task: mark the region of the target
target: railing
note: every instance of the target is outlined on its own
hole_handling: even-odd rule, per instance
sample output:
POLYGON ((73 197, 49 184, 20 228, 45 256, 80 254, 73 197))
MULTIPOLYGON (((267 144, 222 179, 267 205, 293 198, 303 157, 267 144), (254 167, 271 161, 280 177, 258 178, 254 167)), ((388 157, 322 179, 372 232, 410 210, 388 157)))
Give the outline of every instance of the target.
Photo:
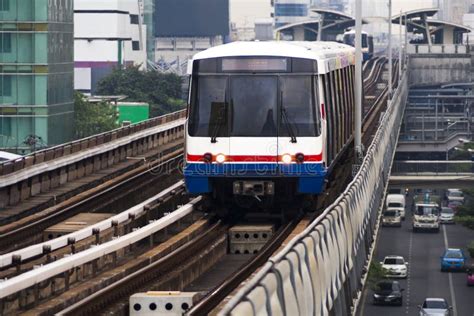
POLYGON ((474 161, 470 161, 465 161, 394 161, 392 169, 392 174, 395 175, 457 175, 474 174, 474 161))
POLYGON ((186 117, 186 110, 182 110, 176 112, 154 118, 141 122, 106 132, 70 142, 34 152, 30 154, 11 161, 0 162, 0 176, 6 175, 28 167, 72 154, 88 148, 101 145, 143 130, 182 118, 186 117))
POLYGON ((408 47, 408 54, 467 54, 470 52, 470 48, 468 45, 458 44, 434 44, 430 45, 426 44, 409 44, 408 47))
POLYGON ((399 129, 407 95, 407 78, 406 73, 394 96, 392 104, 384 115, 381 124, 365 157, 359 172, 341 196, 301 233, 294 238, 279 254, 269 260, 251 280, 229 302, 222 311, 220 315, 252 315, 263 314, 286 315, 348 315, 354 311, 354 302, 360 295, 373 249, 372 243, 376 234, 384 194, 388 182, 392 160, 396 149, 399 129))
MULTIPOLYGON (((6 162, 0 165, 0 209, 14 206, 31 197, 47 192, 64 184, 110 167, 131 157, 143 154, 162 146, 183 138, 184 134, 184 126, 186 111, 183 110, 104 133, 36 152, 24 157, 11 161, 6 162)), ((61 201, 55 196, 49 196, 55 203, 61 201)), ((47 206, 51 206, 50 200, 43 202, 47 206)))

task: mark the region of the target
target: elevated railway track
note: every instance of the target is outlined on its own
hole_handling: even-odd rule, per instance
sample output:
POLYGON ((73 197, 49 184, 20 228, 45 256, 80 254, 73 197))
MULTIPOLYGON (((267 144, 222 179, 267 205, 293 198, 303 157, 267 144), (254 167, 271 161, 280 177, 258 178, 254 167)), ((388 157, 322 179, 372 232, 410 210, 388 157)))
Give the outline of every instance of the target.
MULTIPOLYGON (((185 267, 187 258, 189 271, 202 270, 190 279, 183 283, 180 289, 184 289, 186 284, 211 268, 227 251, 227 233, 232 224, 217 222, 203 214, 186 221, 188 226, 183 227, 181 223, 174 228, 169 229, 164 226, 146 236, 136 237, 134 243, 122 243, 120 248, 112 248, 123 238, 127 238, 153 224, 173 214, 166 214, 162 205, 175 206, 180 203, 186 203, 186 197, 181 195, 183 191, 182 184, 166 190, 166 197, 160 196, 150 205, 151 201, 146 201, 140 216, 118 215, 127 217, 121 223, 110 220, 105 229, 98 229, 89 228, 88 236, 82 238, 83 246, 77 247, 79 239, 64 235, 60 244, 56 239, 56 246, 43 244, 36 245, 36 255, 23 255, 30 250, 16 248, 16 250, 2 256, 3 273, 8 279, 0 291, 0 299, 3 311, 21 311, 27 314, 44 314, 59 313, 63 314, 94 313, 105 310, 119 312, 124 312, 127 308, 128 296, 137 291, 145 291, 150 288, 171 290, 169 280, 163 280, 168 270, 180 263, 185 267), (205 268, 196 268, 192 265, 204 264, 195 256, 209 258, 215 256, 214 260, 204 263, 205 268), (87 261, 72 259, 76 256, 84 257, 104 251, 102 256, 91 257, 87 261), (31 275, 42 275, 41 280, 32 278, 31 275), (166 251, 159 254, 153 249, 158 248, 166 251), (132 274, 123 273, 123 271, 137 271, 132 274), (169 236, 172 230, 180 233, 169 236), (71 266, 67 266, 66 261, 75 263, 71 266), (12 284, 23 284, 18 288, 12 284), (111 273, 114 269, 118 274, 111 273), (105 282, 93 281, 100 279, 105 282), (122 234, 116 232, 121 230, 122 234), (63 265, 61 269, 56 268, 63 265)), ((294 230, 302 218, 296 218, 287 223, 277 223, 275 236, 255 255, 250 256, 249 260, 233 273, 231 278, 216 283, 214 290, 192 309, 191 313, 197 315, 211 310, 240 283, 247 278, 272 255, 289 235, 296 234, 294 230)), ((385 109, 386 89, 382 90, 375 103, 369 106, 364 121, 364 144, 368 148, 375 130, 370 128, 385 109)), ((385 61, 374 61, 371 66, 377 69, 369 71, 370 76, 364 85, 367 89, 375 87, 381 80, 385 61)), ((326 194, 329 198, 320 206, 322 210, 335 200, 347 183, 341 181, 341 185, 326 194)), ((345 160, 344 175, 349 180, 352 162, 350 149, 345 160)), ((161 164, 179 160, 179 154, 176 150, 166 161, 160 161, 161 164)), ((38 221, 37 228, 24 230, 38 233, 45 218, 38 221)), ((308 223, 320 213, 305 215, 304 223, 308 223)), ((199 208, 199 198, 190 201, 192 209, 199 208)), ((142 175, 137 172, 136 179, 147 174, 145 170, 142 175)), ((58 217, 55 222, 61 221, 71 214, 64 217, 58 217)), ((19 233, 16 238, 20 240, 26 238, 19 233)), ((179 209, 191 207, 187 204, 179 209)))

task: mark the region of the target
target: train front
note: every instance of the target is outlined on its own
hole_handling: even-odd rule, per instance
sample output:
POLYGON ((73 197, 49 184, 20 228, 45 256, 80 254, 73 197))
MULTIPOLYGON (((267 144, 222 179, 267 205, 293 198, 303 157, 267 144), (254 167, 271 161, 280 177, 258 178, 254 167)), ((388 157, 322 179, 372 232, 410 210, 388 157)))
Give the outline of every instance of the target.
POLYGON ((325 168, 322 162, 322 148, 320 104, 316 60, 292 57, 288 55, 277 56, 273 55, 283 48, 274 43, 248 43, 242 42, 229 44, 207 50, 196 55, 193 61, 185 149, 186 153, 184 175, 188 192, 192 194, 204 194, 221 203, 233 202, 242 207, 267 206, 294 201, 297 196, 313 195, 321 192, 325 175, 325 168))

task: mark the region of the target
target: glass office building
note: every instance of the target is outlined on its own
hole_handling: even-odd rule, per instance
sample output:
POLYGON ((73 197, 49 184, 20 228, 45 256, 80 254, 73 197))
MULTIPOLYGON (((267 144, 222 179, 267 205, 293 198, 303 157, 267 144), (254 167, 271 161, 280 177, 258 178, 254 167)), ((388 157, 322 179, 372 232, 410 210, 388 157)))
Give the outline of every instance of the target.
POLYGON ((73 136, 74 118, 73 92, 74 68, 73 0, 0 0, 0 148, 7 149, 23 153, 43 147, 70 141, 73 136))
POLYGON ((275 29, 284 25, 302 21, 308 19, 310 0, 275 0, 274 5, 274 9, 275 29))

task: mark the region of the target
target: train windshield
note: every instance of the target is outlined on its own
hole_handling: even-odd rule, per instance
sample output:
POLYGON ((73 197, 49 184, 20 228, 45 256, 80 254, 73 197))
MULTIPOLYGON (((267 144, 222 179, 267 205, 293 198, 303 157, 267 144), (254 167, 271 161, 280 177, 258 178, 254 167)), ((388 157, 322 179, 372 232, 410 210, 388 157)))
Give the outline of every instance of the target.
MULTIPOLYGON (((355 46, 355 34, 353 33, 347 33, 349 34, 344 34, 344 43, 348 45, 355 46)), ((368 47, 367 38, 367 34, 362 33, 362 47, 364 48, 368 47)))
POLYGON ((230 136, 239 137, 289 137, 293 133, 295 137, 301 137, 320 136, 319 117, 317 112, 316 77, 308 75, 235 75, 231 76, 222 75, 218 76, 199 76, 194 78, 191 96, 191 109, 188 127, 190 136, 213 137, 226 137, 230 136))

